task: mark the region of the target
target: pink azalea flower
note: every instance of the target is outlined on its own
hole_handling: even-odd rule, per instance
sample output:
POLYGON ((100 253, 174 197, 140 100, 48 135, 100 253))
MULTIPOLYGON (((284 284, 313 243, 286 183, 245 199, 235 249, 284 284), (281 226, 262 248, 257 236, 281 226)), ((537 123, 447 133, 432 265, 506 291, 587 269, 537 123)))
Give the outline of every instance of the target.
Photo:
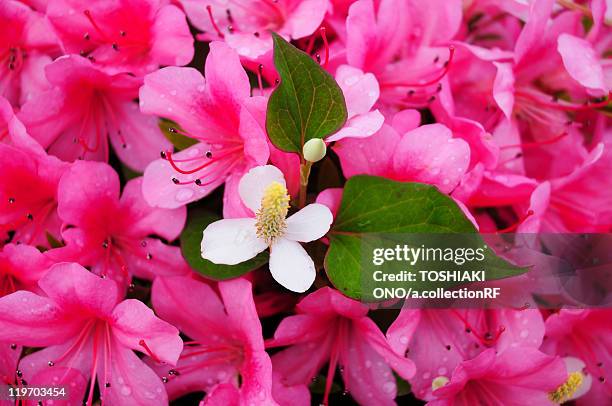
POLYGON ((191 61, 194 52, 193 41, 184 13, 176 6, 160 0, 133 0, 84 2, 77 0, 51 0, 47 8, 47 15, 56 30, 66 52, 86 56, 112 73, 129 72, 139 75, 155 70, 161 65, 185 65, 191 61))
POLYGON ((37 145, 37 149, 30 151, 29 146, 36 141, 30 140, 28 146, 21 147, 0 143, 0 162, 3 162, 3 168, 0 174, 0 238, 5 240, 10 237, 12 242, 44 246, 49 246, 47 234, 59 240, 61 222, 57 215, 57 189, 60 178, 65 172, 69 165, 51 156, 47 156, 43 150, 37 145))
POLYGON ((154 117, 145 116, 138 111, 138 107, 133 101, 137 96, 141 80, 127 74, 109 75, 91 63, 88 59, 74 55, 59 58, 45 68, 47 78, 54 88, 38 94, 23 106, 19 116, 26 126, 31 136, 41 143, 50 153, 64 160, 71 161, 78 159, 109 161, 109 140, 120 159, 127 165, 136 170, 143 170, 148 163, 159 156, 159 151, 171 145, 161 132, 154 117))
POLYGON ((375 5, 372 0, 359 0, 351 5, 346 22, 346 59, 349 65, 374 74, 381 88, 381 100, 385 105, 404 107, 418 107, 425 106, 437 99, 437 94, 447 85, 445 77, 450 68, 455 48, 439 46, 449 42, 458 30, 461 20, 461 1, 437 1, 433 4, 420 1, 383 0, 375 5))
POLYGON ((314 241, 324 236, 330 228, 333 218, 327 206, 315 203, 310 204, 287 218, 290 198, 287 192, 285 180, 281 171, 273 166, 267 165, 251 169, 241 180, 238 188, 242 202, 253 212, 251 216, 243 218, 223 219, 210 224, 204 231, 201 245, 202 257, 215 263, 233 265, 249 260, 270 246, 270 271, 275 280, 286 288, 295 292, 303 292, 310 288, 316 276, 315 264, 300 243, 314 241))
POLYGON ((607 308, 597 310, 563 310, 550 316, 546 321, 546 338, 542 349, 549 354, 574 357, 584 363, 584 368, 581 372, 585 381, 591 381, 591 388, 588 393, 577 400, 578 405, 603 405, 609 403, 612 398, 612 370, 608 367, 612 362, 612 355, 609 350, 612 346, 612 327, 610 323, 610 312, 607 308))
POLYGON ((58 188, 58 213, 64 224, 62 236, 67 246, 48 251, 46 255, 56 261, 74 261, 86 266, 90 266, 93 272, 104 277, 110 277, 125 287, 130 283, 131 275, 151 279, 157 275, 183 274, 189 272, 178 247, 166 245, 159 239, 150 236, 155 235, 170 241, 176 238, 182 230, 186 217, 186 208, 170 209, 160 209, 149 206, 142 197, 142 178, 133 179, 126 184, 120 197, 119 177, 112 168, 104 163, 86 162, 76 162, 61 179, 58 188))
POLYGON ((25 102, 39 86, 45 87, 42 67, 52 60, 47 54, 58 49, 53 31, 42 15, 32 10, 27 6, 18 1, 12 0, 5 0, 0 3, 0 79, 0 95, 8 99, 11 104, 17 106, 25 102))
POLYGON ((405 379, 411 379, 415 373, 415 366, 411 361, 396 354, 374 322, 367 317, 368 307, 358 302, 347 298, 335 290, 325 287, 307 296, 296 307, 297 315, 285 318, 279 326, 273 338, 267 343, 267 347, 292 346, 272 356, 274 370, 282 375, 285 385, 309 384, 326 362, 330 362, 327 373, 324 403, 327 403, 336 367, 339 365, 347 391, 361 404, 393 405, 396 392, 396 380, 391 372, 391 368, 405 379))
POLYGON ((239 180, 250 167, 267 163, 269 155, 265 126, 266 100, 262 97, 250 97, 250 87, 248 78, 235 52, 222 42, 212 42, 205 66, 205 78, 193 68, 168 67, 146 76, 145 83, 140 92, 140 106, 144 113, 155 114, 175 121, 181 128, 172 130, 198 140, 197 144, 176 154, 166 151, 161 154, 164 158, 153 162, 145 171, 143 192, 150 205, 167 208, 175 208, 200 199, 225 182, 224 215, 234 217, 246 214, 238 196, 237 189, 239 180))
POLYGON ((148 354, 163 362, 175 364, 182 349, 182 342, 176 328, 159 319, 142 302, 130 299, 121 301, 116 284, 109 280, 101 279, 77 264, 63 263, 54 265, 38 284, 47 296, 42 296, 26 291, 19 291, 0 299, 0 341, 10 340, 21 345, 47 348, 24 357, 18 366, 23 377, 27 380, 52 368, 75 368, 90 382, 87 400, 87 406, 92 404, 94 386, 97 379, 101 396, 106 404, 161 405, 167 404, 167 396, 161 380, 133 353, 133 349, 148 354))
POLYGON ((433 400, 432 383, 437 379, 450 379, 454 369, 464 361, 469 360, 490 348, 500 351, 517 347, 525 347, 540 348, 544 334, 544 322, 539 310, 527 310, 433 309, 422 310, 416 309, 402 309, 401 313, 387 331, 387 338, 393 349, 399 354, 403 354, 414 362, 419 373, 410 380, 413 394, 424 400, 433 400))
POLYGON ((476 404, 519 406, 528 404, 539 405, 555 405, 549 398, 549 393, 553 392, 567 380, 567 373, 565 365, 561 358, 546 355, 534 348, 521 348, 517 347, 506 350, 498 354, 492 348, 483 352, 475 358, 461 363, 453 372, 450 380, 441 380, 436 382, 436 389, 433 393, 436 399, 427 403, 428 406, 470 406, 476 404))
POLYGON ((319 27, 328 8, 328 0, 272 0, 256 1, 252 0, 242 1, 232 0, 228 2, 213 0, 202 1, 196 0, 179 0, 193 25, 205 32, 197 37, 202 40, 223 40, 242 57, 249 59, 256 59, 272 50, 272 40, 269 32, 274 31, 289 39, 299 39, 311 35, 319 27))
POLYGON ((461 139, 453 138, 453 134, 446 126, 439 124, 431 124, 418 127, 420 119, 418 112, 411 110, 405 110, 394 117, 391 125, 385 124, 376 134, 364 139, 346 139, 337 144, 334 149, 339 156, 345 176, 349 177, 359 174, 367 174, 387 177, 395 180, 424 182, 435 185, 444 193, 449 193, 457 186, 467 170, 470 160, 470 149, 468 144, 461 139))
POLYGON ((219 295, 207 284, 185 277, 157 278, 153 284, 152 297, 154 308, 162 318, 174 324, 193 341, 186 341, 184 349, 174 369, 156 364, 152 358, 147 362, 161 375, 171 399, 196 391, 210 392, 204 404, 215 405, 239 404, 276 405, 272 397, 272 367, 269 357, 265 351, 260 323, 256 312, 250 283, 242 279, 218 283, 219 295), (225 403, 225 392, 236 402, 225 403))

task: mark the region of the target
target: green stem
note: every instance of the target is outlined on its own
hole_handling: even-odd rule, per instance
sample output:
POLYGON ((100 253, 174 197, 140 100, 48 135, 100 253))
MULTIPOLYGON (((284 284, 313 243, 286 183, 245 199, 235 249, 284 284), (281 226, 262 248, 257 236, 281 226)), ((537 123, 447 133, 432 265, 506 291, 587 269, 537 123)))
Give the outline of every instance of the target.
POLYGON ((312 163, 307 161, 303 161, 300 165, 300 180, 299 203, 299 209, 304 207, 306 203, 308 182, 312 163))

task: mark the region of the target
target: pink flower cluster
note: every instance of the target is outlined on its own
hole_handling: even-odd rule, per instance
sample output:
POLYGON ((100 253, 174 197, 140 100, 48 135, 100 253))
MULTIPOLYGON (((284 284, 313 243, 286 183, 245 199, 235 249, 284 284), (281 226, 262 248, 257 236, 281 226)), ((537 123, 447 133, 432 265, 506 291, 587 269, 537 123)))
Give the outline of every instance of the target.
POLYGON ((433 185, 456 201, 481 232, 612 232, 612 135, 610 97, 612 86, 612 13, 604 0, 79 0, 0 0, 0 387, 62 386, 68 388, 67 399, 41 401, 37 404, 165 405, 179 397, 206 405, 303 405, 353 401, 365 405, 419 404, 440 405, 551 405, 574 399, 578 405, 612 405, 612 312, 604 310, 503 310, 404 309, 399 313, 373 309, 338 292, 324 277, 315 255, 301 243, 323 240, 340 205, 341 188, 311 188, 310 204, 286 218, 290 200, 300 188, 300 157, 274 147, 266 131, 266 103, 278 80, 273 61, 272 30, 308 54, 335 78, 345 97, 348 118, 343 128, 325 139, 343 179, 362 174, 433 185), (202 237, 202 256, 215 263, 233 265, 247 260, 270 247, 269 265, 241 277, 219 282, 202 277, 187 264, 177 240, 186 225, 187 207, 215 206, 225 219, 210 225, 202 237), (173 136, 190 142, 188 147, 174 150, 173 136), (286 224, 282 234, 264 221, 286 224), (409 381, 411 396, 399 387, 409 381), (212 192, 224 185, 222 197, 212 192))

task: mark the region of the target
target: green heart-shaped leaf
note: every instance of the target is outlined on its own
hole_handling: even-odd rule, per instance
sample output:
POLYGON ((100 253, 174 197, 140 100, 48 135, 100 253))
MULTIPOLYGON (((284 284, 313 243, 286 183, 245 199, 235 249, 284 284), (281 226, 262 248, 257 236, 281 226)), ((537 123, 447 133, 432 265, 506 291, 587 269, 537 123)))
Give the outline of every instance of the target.
POLYGON ((311 139, 317 138, 322 139, 338 131, 345 124, 347 117, 347 109, 342 91, 331 75, 324 70, 307 54, 293 46, 278 35, 273 32, 274 50, 274 64, 280 76, 280 83, 272 93, 268 101, 267 110, 266 126, 269 137, 274 145, 283 151, 301 153, 304 143, 311 139))
MULTIPOLYGON (((402 238, 411 237, 410 243, 422 244, 420 242, 437 241, 430 236, 436 233, 470 235, 466 242, 467 246, 485 246, 484 259, 479 265, 486 267, 486 280, 498 279, 522 273, 525 269, 517 267, 498 257, 482 240, 476 229, 453 200, 430 185, 415 183, 399 182, 379 177, 362 175, 350 178, 345 185, 341 204, 333 226, 329 234, 330 244, 325 260, 325 268, 328 276, 334 286, 350 297, 363 298, 362 294, 364 266, 363 253, 371 253, 374 248, 390 246, 402 242, 402 238)), ((431 264, 417 264, 413 269, 427 270, 431 264)), ((419 284, 416 288, 427 288, 428 284, 419 284)))

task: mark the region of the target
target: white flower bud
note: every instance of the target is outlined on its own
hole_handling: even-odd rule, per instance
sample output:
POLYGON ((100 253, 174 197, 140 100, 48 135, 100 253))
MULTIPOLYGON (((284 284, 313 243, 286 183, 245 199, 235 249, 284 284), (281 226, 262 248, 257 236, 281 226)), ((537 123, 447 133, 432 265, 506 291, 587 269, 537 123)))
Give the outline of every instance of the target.
POLYGON ((305 160, 312 163, 317 162, 324 158, 326 154, 326 146, 325 142, 321 139, 316 138, 308 141, 304 144, 303 149, 303 156, 305 160))

